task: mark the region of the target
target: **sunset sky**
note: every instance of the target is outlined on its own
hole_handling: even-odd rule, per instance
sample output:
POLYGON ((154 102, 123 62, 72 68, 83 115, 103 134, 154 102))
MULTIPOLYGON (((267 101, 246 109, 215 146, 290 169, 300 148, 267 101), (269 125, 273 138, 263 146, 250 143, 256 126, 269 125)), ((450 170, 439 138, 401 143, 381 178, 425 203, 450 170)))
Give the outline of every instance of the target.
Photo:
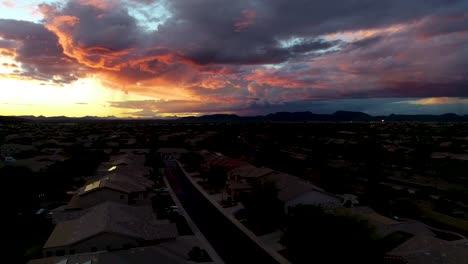
POLYGON ((371 114, 440 114, 450 112, 468 115, 468 0, 460 0, 253 0, 86 0, 50 1, 0 0, 0 115, 159 117, 228 113, 254 115, 282 111, 310 111, 318 113, 331 113, 338 110, 362 111, 371 114))

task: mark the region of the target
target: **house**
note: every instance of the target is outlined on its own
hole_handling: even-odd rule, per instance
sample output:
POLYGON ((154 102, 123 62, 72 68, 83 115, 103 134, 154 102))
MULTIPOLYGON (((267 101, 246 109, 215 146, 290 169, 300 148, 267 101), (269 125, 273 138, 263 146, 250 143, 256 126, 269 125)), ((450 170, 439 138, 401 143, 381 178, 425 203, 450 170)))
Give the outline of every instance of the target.
POLYGON ((122 153, 125 155, 120 155, 108 162, 102 164, 96 176, 88 177, 86 185, 77 190, 66 207, 67 210, 84 209, 91 207, 105 201, 112 201, 125 204, 149 204, 151 200, 151 191, 154 183, 144 176, 148 174, 148 168, 143 166, 144 160, 144 156, 140 155, 131 155, 128 153, 122 153))
MULTIPOLYGON (((236 200, 239 200, 244 195, 251 191, 251 184, 256 181, 261 180, 267 180, 275 183, 279 191, 278 196, 280 200, 284 202, 286 208, 288 208, 300 204, 312 204, 330 208, 341 207, 341 199, 335 195, 327 193, 322 189, 312 184, 292 175, 272 170, 272 169, 263 167, 259 168, 251 165, 242 165, 244 166, 239 166, 229 171, 228 174, 226 186, 226 193, 236 200)), ((215 165, 220 163, 214 162, 215 165)))
POLYGON ((234 169, 228 172, 227 176, 226 189, 226 193, 236 200, 240 200, 241 196, 251 191, 251 183, 260 178, 273 173, 278 173, 271 169, 263 167, 259 168, 251 165, 245 165, 234 169))
POLYGON ((51 210, 52 221, 56 223, 75 218, 83 213, 78 211, 89 208, 104 202, 110 201, 127 205, 136 205, 149 204, 151 203, 152 187, 153 183, 144 177, 132 177, 125 174, 111 173, 104 177, 96 178, 77 190, 73 195, 68 204, 51 210))
POLYGON ((396 233, 408 234, 408 238, 391 250, 388 255, 402 257, 410 264, 461 264, 468 263, 468 240, 459 235, 460 239, 451 241, 448 241, 437 238, 431 227, 428 226, 421 222, 414 220, 397 221, 378 214, 373 209, 363 206, 345 209, 348 211, 361 216, 377 227, 377 232, 383 237, 396 233))
POLYGON ((145 159, 143 155, 131 155, 127 153, 126 155, 120 155, 114 158, 107 162, 102 163, 97 170, 97 176, 106 176, 110 172, 122 174, 125 174, 132 177, 149 175, 149 168, 144 166, 144 159, 145 159))
POLYGON ((77 193, 81 200, 80 204, 85 207, 87 207, 87 200, 91 200, 95 202, 102 201, 113 201, 131 204, 141 201, 147 200, 150 190, 151 192, 152 183, 147 179, 143 177, 130 177, 125 174, 113 173, 98 179, 80 188, 77 193))
POLYGON ((167 240, 175 239, 177 235, 176 225, 165 221, 157 221, 150 206, 140 206, 136 207, 112 202, 104 202, 89 209, 82 215, 75 219, 61 222, 56 225, 54 229, 43 248, 43 254, 48 257, 53 256, 73 255, 78 253, 93 252, 107 250, 113 250, 152 245, 167 240))
POLYGON ((235 159, 227 157, 219 153, 213 152, 201 151, 200 154, 204 157, 205 161, 205 163, 202 167, 203 170, 208 171, 214 168, 219 169, 227 173, 228 172, 238 167, 248 165, 248 163, 238 159, 235 159))
POLYGON ((316 205, 328 208, 332 208, 341 207, 341 200, 335 195, 327 193, 322 189, 295 176, 284 173, 273 173, 265 176, 261 180, 269 180, 275 182, 279 190, 278 198, 284 202, 286 208, 301 204, 309 204, 316 205))

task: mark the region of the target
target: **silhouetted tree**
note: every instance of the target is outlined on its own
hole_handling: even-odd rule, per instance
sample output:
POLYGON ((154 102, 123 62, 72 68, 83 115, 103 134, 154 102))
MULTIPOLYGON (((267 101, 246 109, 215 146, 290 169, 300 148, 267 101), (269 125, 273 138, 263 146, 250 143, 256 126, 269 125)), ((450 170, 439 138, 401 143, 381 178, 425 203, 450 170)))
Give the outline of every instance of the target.
POLYGON ((242 202, 244 205, 247 212, 249 224, 252 224, 253 229, 261 233, 271 231, 275 228, 282 222, 284 214, 284 204, 278 197, 279 190, 274 181, 260 180, 253 183, 252 186, 251 193, 244 198, 242 202))
POLYGON ((380 263, 382 259, 383 255, 378 245, 374 227, 370 225, 367 221, 351 215, 326 212, 320 207, 309 205, 300 205, 289 209, 288 215, 286 219, 286 227, 281 242, 286 248, 286 253, 289 259, 294 263, 380 263))
POLYGON ((187 170, 190 171, 195 171, 199 170, 202 163, 203 163, 204 159, 202 155, 196 152, 189 152, 182 155, 181 154, 180 161, 185 164, 187 170))
POLYGON ((207 173, 206 175, 208 183, 209 183, 212 189, 217 190, 224 188, 227 178, 227 172, 223 169, 219 167, 211 167, 207 173))
POLYGON ((207 252, 205 251, 207 250, 202 249, 199 247, 195 246, 188 252, 189 259, 195 262, 208 262, 212 261, 207 252))

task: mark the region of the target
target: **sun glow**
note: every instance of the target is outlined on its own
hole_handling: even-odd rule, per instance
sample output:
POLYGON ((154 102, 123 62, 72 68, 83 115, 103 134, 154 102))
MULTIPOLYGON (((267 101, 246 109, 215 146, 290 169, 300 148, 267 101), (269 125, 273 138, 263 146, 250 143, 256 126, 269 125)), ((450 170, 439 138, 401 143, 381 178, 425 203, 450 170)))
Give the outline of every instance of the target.
POLYGON ((130 94, 117 90, 103 87, 98 80, 91 77, 78 80, 68 85, 62 86, 48 82, 42 82, 35 80, 31 80, 4 78, 0 78, 1 95, 0 98, 0 115, 29 115, 33 112, 35 115, 54 116, 62 115, 76 117, 89 115, 92 116, 114 116, 121 117, 128 116, 122 109, 112 108, 108 102, 113 101, 138 100, 146 99, 146 97, 130 94))

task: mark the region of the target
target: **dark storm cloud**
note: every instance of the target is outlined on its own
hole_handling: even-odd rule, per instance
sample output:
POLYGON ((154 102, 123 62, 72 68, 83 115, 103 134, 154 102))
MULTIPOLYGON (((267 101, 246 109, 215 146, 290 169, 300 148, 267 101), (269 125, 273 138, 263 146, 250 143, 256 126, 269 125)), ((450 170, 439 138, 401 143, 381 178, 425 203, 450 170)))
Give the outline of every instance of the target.
POLYGON ((468 61, 468 0, 330 0, 326 1, 290 0, 173 0, 169 1, 135 0, 78 0, 55 4, 42 4, 39 9, 44 16, 43 24, 10 20, 0 20, 0 54, 16 56, 15 60, 22 65, 23 74, 42 80, 54 78, 56 82, 68 82, 89 74, 98 74, 105 85, 161 98, 181 98, 185 99, 151 102, 152 106, 137 109, 185 111, 184 106, 191 111, 206 112, 221 109, 227 111, 263 111, 260 109, 294 109, 298 105, 290 102, 347 98, 368 98, 450 96, 467 97, 468 61), (160 4, 169 12, 160 16, 151 16, 150 11, 159 12, 160 4), (142 21, 159 21, 155 29, 145 26, 142 21))
POLYGON ((275 112, 299 112, 308 111, 320 114, 330 114, 339 110, 364 112, 373 115, 408 114, 437 114, 452 113, 465 114, 468 109, 468 101, 457 99, 452 103, 442 104, 419 104, 415 98, 368 98, 364 99, 345 99, 323 100, 300 100, 281 103, 260 103, 256 102, 231 104, 232 105, 219 105, 199 101, 173 100, 164 101, 156 100, 134 101, 111 102, 111 107, 134 110, 131 112, 125 112, 129 115, 141 117, 154 117, 162 113, 186 114, 195 113, 207 114, 214 113, 235 113, 246 116, 259 115, 263 115, 275 112))
MULTIPOLYGON (((421 0, 407 1, 400 0, 394 1, 349 0, 313 1, 304 0, 292 1, 279 0, 265 1, 225 1, 211 0, 191 1, 175 0, 168 3, 173 16, 166 24, 162 25, 158 34, 160 40, 185 51, 186 57, 200 64, 213 63, 259 64, 268 63, 275 63, 288 60, 293 56, 289 49, 278 47, 279 41, 294 38, 313 38, 325 34, 343 31, 385 27, 391 25, 409 22, 431 14, 436 10, 442 12, 447 12, 468 6, 465 1, 450 0, 452 1, 438 0, 425 1, 421 0), (255 20, 245 27, 242 32, 236 32, 232 26, 243 17, 243 13, 249 10, 256 13, 255 20)), ((330 44, 317 42, 304 41, 291 49, 296 52, 305 52, 317 49, 329 48, 330 44)))
POLYGON ((21 75, 34 78, 46 80, 53 76, 60 76, 56 81, 65 83, 76 80, 78 71, 76 71, 78 67, 73 61, 63 55, 63 50, 58 44, 57 36, 48 30, 41 24, 24 21, 13 20, 9 19, 0 19, 0 37, 6 39, 2 42, 9 44, 6 46, 2 45, 5 49, 15 50, 16 57, 15 59, 23 64, 21 75))
POLYGON ((352 43, 351 42, 351 46, 361 48, 368 47, 366 46, 371 46, 383 40, 384 37, 382 36, 373 36, 375 37, 371 37, 356 41, 352 43))
MULTIPOLYGON (((129 15, 127 8, 125 6, 115 5, 111 2, 107 5, 102 5, 85 4, 79 1, 69 1, 59 10, 50 10, 46 17, 46 21, 54 18, 58 16, 68 16, 77 18, 78 26, 62 24, 65 30, 69 30, 71 37, 79 47, 86 49, 95 47, 104 48, 114 51, 124 50, 130 48, 135 47, 143 41, 141 29, 138 27, 136 19, 129 15)), ((89 1, 92 2, 100 2, 98 1, 89 1)))
POLYGON ((405 95, 413 97, 468 97, 468 79, 464 81, 454 82, 445 82, 427 83, 423 81, 419 82, 399 82, 390 84, 390 86, 374 91, 361 94, 356 92, 353 96, 364 98, 387 97, 400 97, 405 95))
POLYGON ((304 53, 312 51, 323 50, 336 46, 341 43, 339 42, 341 41, 326 41, 322 40, 318 40, 306 41, 296 45, 293 45, 289 50, 295 53, 304 53))

